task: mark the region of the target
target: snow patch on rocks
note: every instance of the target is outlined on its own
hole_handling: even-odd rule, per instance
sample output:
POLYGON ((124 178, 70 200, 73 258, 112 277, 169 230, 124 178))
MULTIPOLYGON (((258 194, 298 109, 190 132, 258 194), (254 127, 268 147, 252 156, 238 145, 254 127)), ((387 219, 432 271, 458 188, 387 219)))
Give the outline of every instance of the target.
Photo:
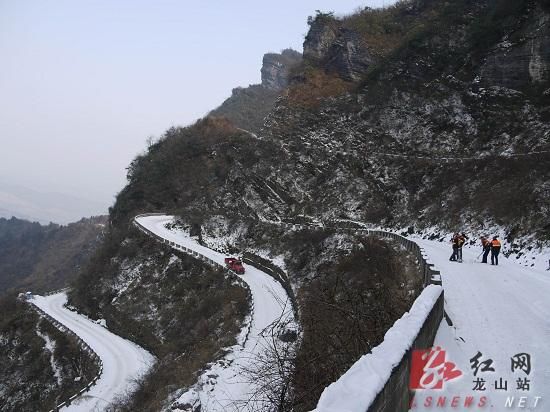
POLYGON ((58 385, 62 385, 62 377, 61 370, 57 364, 55 360, 54 354, 55 348, 55 342, 51 340, 48 335, 43 333, 37 328, 36 332, 39 337, 44 340, 45 344, 44 346, 47 351, 50 352, 50 364, 52 369, 58 385))

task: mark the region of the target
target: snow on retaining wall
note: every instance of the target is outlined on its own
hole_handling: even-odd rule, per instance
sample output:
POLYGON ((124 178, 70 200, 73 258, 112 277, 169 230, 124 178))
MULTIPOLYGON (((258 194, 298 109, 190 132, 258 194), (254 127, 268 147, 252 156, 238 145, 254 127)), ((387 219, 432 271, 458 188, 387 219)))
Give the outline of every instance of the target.
POLYGON ((373 349, 371 353, 362 356, 356 363, 335 382, 328 386, 323 392, 317 405, 316 412, 363 412, 367 411, 390 378, 394 369, 398 366, 412 346, 442 293, 442 287, 437 285, 428 285, 413 304, 411 310, 398 319, 385 335, 382 343, 373 349))

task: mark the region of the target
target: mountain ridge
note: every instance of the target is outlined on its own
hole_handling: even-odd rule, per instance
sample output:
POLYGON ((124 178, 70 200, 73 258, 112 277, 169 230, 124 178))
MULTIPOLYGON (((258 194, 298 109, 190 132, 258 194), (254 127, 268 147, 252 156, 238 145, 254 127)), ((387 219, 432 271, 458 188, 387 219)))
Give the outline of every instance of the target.
POLYGON ((63 226, 52 224, 43 226, 36 222, 30 222, 13 217, 9 219, 0 218, 0 294, 13 290, 22 291, 26 289, 41 293, 68 286, 78 275, 79 270, 83 267, 101 241, 107 225, 107 218, 102 216, 85 219, 63 226))

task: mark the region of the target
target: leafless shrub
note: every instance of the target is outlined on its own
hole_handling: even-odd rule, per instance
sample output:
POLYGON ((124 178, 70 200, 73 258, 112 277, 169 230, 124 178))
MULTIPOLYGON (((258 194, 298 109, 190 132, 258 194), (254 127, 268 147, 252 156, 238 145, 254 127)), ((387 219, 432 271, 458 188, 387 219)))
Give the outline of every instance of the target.
POLYGON ((250 386, 252 390, 248 399, 239 405, 239 410, 258 411, 290 411, 292 407, 290 400, 291 386, 295 363, 298 332, 292 315, 293 311, 289 301, 279 301, 281 308, 281 315, 261 332, 261 336, 257 344, 263 348, 251 356, 251 361, 247 367, 243 368, 242 373, 243 378, 250 386))

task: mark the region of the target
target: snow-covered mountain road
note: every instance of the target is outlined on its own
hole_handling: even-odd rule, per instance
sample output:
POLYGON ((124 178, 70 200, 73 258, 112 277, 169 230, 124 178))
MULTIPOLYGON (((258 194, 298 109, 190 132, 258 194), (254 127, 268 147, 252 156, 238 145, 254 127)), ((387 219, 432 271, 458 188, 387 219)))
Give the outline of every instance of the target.
MULTIPOLYGON (((417 407, 412 410, 433 410, 434 406, 423 407, 424 399, 429 395, 436 399, 440 396, 474 396, 476 404, 482 396, 486 396, 492 411, 515 410, 520 396, 527 396, 524 410, 550 410, 550 351, 548 347, 550 340, 550 274, 545 271, 524 267, 500 255, 498 267, 481 263, 477 257, 481 251, 480 247, 463 248, 464 263, 449 262, 451 251, 450 244, 413 238, 426 251, 430 259, 441 272, 445 296, 445 309, 453 323, 452 327, 443 321, 433 346, 440 346, 447 351, 447 360, 454 362, 463 373, 461 377, 446 383, 444 390, 417 394, 417 407), (530 354, 531 371, 512 370, 512 357, 518 354, 530 354), (506 398, 515 396, 514 407, 505 409, 506 398), (473 367, 478 365, 473 359, 478 353, 482 355, 476 360, 481 366, 475 377, 473 367), (493 361, 490 366, 494 371, 482 371, 487 364, 481 364, 489 359, 493 361), (478 378, 484 379, 484 391, 475 386, 478 378), (520 389, 518 379, 528 379, 528 385, 520 389), (497 389, 507 382, 507 389, 497 389), (541 397, 534 407, 537 395, 541 397)), ((466 410, 459 407, 452 410, 466 410)))
POLYGON ((74 401, 70 406, 61 408, 63 411, 80 412, 101 411, 110 403, 118 397, 133 389, 135 380, 147 371, 154 364, 154 357, 149 353, 137 345, 112 333, 105 328, 78 314, 67 309, 63 306, 67 301, 66 293, 59 293, 48 296, 35 296, 31 302, 62 324, 74 332, 94 350, 103 362, 103 372, 100 378, 92 388, 74 401))
MULTIPOLYGON (((252 320, 248 337, 244 346, 234 345, 222 361, 213 364, 201 376, 198 383, 190 390, 182 394, 172 407, 177 410, 177 405, 190 404, 197 406, 200 402, 201 410, 210 412, 217 411, 225 411, 262 410, 262 397, 256 397, 251 402, 251 397, 255 390, 254 385, 245 375, 244 371, 253 368, 258 356, 264 351, 271 340, 270 335, 272 327, 281 321, 293 323, 293 313, 290 301, 283 287, 269 275, 247 264, 245 274, 239 277, 249 286, 254 304, 252 320)), ((172 216, 155 216, 138 216, 135 220, 138 225, 164 239, 191 250, 212 260, 220 265, 224 265, 225 254, 217 252, 199 244, 184 232, 177 229, 170 229, 166 226, 175 220, 172 216)))

